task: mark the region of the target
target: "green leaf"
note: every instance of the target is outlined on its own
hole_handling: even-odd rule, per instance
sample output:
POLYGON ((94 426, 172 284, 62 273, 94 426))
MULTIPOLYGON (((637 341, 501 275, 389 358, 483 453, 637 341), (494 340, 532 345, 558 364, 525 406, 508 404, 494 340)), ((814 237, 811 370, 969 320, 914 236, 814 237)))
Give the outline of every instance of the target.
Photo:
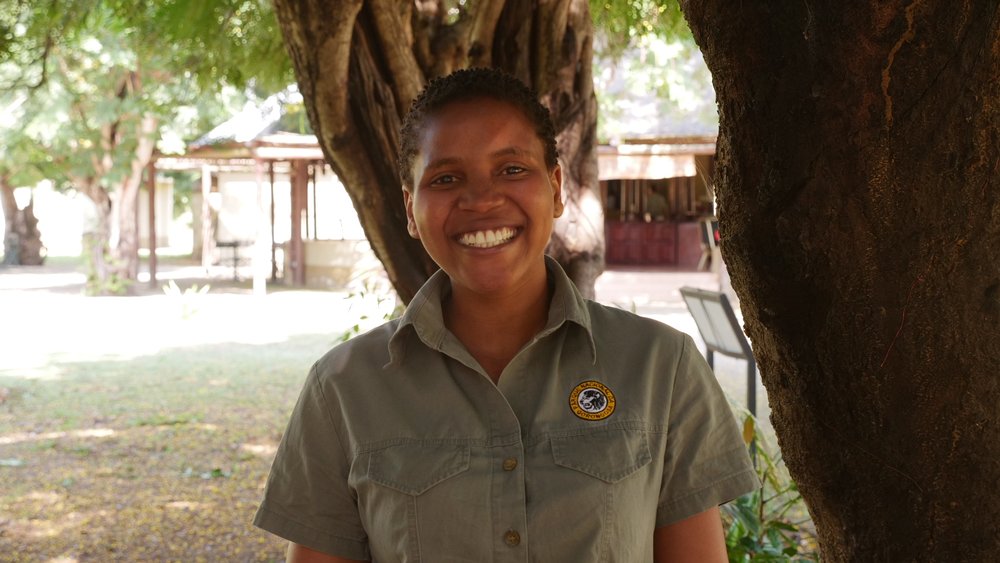
POLYGON ((743 439, 746 445, 750 445, 753 441, 756 433, 755 428, 755 419, 751 416, 747 416, 744 421, 743 430, 743 439))
POLYGON ((779 530, 783 530, 791 532, 797 532, 799 528, 789 523, 775 520, 768 523, 768 528, 773 528, 779 530))

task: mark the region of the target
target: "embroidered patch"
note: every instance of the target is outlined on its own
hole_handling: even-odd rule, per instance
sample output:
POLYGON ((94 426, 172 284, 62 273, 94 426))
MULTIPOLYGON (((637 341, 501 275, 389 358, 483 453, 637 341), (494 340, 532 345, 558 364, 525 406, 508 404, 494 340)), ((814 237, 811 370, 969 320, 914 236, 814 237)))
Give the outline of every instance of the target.
POLYGON ((606 386, 599 382, 592 380, 588 380, 576 386, 569 395, 569 405, 575 415, 582 419, 594 421, 602 420, 610 416, 615 410, 616 401, 613 392, 606 386))

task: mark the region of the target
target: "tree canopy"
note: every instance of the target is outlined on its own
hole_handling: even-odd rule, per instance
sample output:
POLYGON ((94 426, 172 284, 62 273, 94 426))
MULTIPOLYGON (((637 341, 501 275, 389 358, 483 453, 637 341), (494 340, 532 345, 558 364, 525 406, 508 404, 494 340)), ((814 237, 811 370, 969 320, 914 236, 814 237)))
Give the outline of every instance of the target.
POLYGON ((185 143, 225 118, 245 92, 265 94, 287 86, 291 72, 269 4, 252 0, 199 2, 186 0, 152 3, 118 0, 53 0, 42 3, 19 2, 0 18, 0 102, 10 114, 0 134, 4 160, 0 167, 18 180, 31 178, 32 169, 83 193, 94 202, 99 219, 93 240, 103 241, 89 252, 95 280, 117 275, 127 280, 135 277, 137 260, 135 197, 145 167, 155 152, 183 152, 185 143), (115 249, 107 247, 112 202, 117 205, 119 241, 115 249), (112 268, 103 267, 108 253, 112 268))

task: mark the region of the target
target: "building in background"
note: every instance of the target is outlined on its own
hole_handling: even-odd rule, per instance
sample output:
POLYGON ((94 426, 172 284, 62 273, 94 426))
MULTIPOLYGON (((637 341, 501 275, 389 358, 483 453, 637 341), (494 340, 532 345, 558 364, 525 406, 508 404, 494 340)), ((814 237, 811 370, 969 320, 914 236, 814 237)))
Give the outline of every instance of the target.
POLYGON ((714 197, 712 187, 715 145, 714 137, 650 139, 626 142, 616 146, 600 146, 598 153, 600 188, 605 214, 606 261, 609 266, 648 266, 684 270, 706 269, 709 265, 711 249, 707 235, 714 219, 714 197))
POLYGON ((603 143, 598 152, 600 188, 605 210, 606 258, 609 267, 636 266, 681 270, 704 269, 710 266, 713 245, 714 195, 712 179, 718 119, 710 73, 694 40, 678 38, 670 41, 654 36, 644 36, 623 53, 608 47, 613 42, 599 37, 595 44, 594 80, 599 106, 598 136, 603 143))
POLYGON ((157 169, 201 170, 201 191, 195 199, 193 228, 193 254, 201 256, 203 264, 232 264, 235 277, 249 264, 258 278, 263 262, 267 278, 291 285, 321 287, 344 287, 352 279, 378 266, 343 183, 326 164, 316 139, 309 129, 300 96, 293 88, 269 98, 260 105, 249 105, 240 113, 189 145, 184 157, 162 157, 157 160, 157 169))

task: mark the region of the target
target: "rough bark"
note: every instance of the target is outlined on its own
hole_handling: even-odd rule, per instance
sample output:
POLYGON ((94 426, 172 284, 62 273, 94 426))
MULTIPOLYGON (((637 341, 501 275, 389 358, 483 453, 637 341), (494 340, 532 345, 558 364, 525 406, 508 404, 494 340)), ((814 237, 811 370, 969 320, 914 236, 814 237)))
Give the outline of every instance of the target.
POLYGON ((396 2, 381 0, 275 0, 276 11, 313 127, 328 162, 346 186, 368 238, 401 298, 407 302, 436 268, 419 243, 406 233, 404 211, 395 160, 400 122, 413 98, 430 78, 472 65, 502 67, 535 88, 554 114, 563 162, 567 208, 564 218, 558 221, 550 252, 564 264, 584 294, 592 295, 594 281, 603 269, 603 208, 598 204, 595 136, 596 106, 590 73, 592 31, 586 0, 479 2, 465 6, 454 21, 448 20, 442 1, 396 2))
POLYGON ((33 198, 24 209, 19 209, 14 196, 14 190, 6 175, 0 175, 0 200, 5 218, 4 249, 3 265, 40 265, 44 262, 45 254, 40 232, 37 226, 38 220, 34 213, 34 202, 33 198))
POLYGON ((713 74, 720 113, 717 180, 722 250, 738 295, 772 407, 772 418, 788 467, 812 511, 825 561, 987 561, 1000 552, 1000 263, 994 256, 1000 241, 1000 62, 1000 5, 997 0, 864 3, 686 1, 681 4, 713 74))

